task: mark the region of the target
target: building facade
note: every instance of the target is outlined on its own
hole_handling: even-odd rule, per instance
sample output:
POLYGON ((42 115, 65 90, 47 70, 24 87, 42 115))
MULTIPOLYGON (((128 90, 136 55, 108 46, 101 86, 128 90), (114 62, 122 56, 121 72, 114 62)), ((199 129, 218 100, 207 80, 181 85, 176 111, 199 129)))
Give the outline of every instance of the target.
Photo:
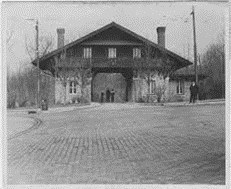
MULTIPOLYGON (((189 87, 190 81, 183 78, 176 78, 171 75, 178 70, 192 64, 192 63, 165 48, 165 27, 157 27, 158 45, 146 39, 118 24, 113 22, 69 44, 64 45, 64 39, 65 29, 57 29, 58 37, 58 49, 40 58, 40 69, 49 71, 53 76, 54 80, 54 84, 53 99, 49 99, 49 103, 60 103, 69 102, 74 103, 84 99, 84 101, 106 102, 111 101, 108 91, 114 91, 113 102, 145 102, 168 101, 187 100, 189 97, 189 87)), ((36 66, 36 60, 32 63, 36 66)))

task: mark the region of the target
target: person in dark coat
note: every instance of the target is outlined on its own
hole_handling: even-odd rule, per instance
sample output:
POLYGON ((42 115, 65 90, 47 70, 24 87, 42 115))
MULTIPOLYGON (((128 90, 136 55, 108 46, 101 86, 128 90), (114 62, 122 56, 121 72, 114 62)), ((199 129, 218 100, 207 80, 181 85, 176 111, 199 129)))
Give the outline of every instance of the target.
POLYGON ((114 98, 115 92, 113 88, 111 91, 111 102, 114 102, 114 98))
POLYGON ((104 101, 104 92, 101 92, 101 103, 105 102, 104 101))
POLYGON ((195 103, 198 93, 199 88, 198 87, 194 81, 193 81, 190 87, 190 104, 191 102, 195 103))
POLYGON ((106 92, 106 101, 109 102, 110 102, 110 98, 111 94, 109 88, 106 92))

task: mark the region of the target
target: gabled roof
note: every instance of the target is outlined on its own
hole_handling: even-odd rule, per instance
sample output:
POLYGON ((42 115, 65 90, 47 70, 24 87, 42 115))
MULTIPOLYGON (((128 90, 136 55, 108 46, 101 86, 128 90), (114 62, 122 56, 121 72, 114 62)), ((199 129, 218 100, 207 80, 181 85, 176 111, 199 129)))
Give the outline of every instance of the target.
MULTIPOLYGON (((85 36, 78 39, 68 44, 63 47, 53 51, 49 53, 41 58, 40 57, 40 61, 42 61, 46 59, 63 51, 64 50, 69 48, 75 45, 79 44, 87 39, 96 35, 112 27, 115 27, 128 34, 142 41, 143 42, 148 44, 161 51, 166 53, 172 57, 180 61, 180 62, 184 62, 185 66, 193 64, 191 62, 170 51, 163 47, 159 45, 154 43, 147 39, 139 35, 124 27, 114 22, 111 23, 101 28, 90 33, 85 36)), ((32 62, 35 64, 35 61, 32 62)))

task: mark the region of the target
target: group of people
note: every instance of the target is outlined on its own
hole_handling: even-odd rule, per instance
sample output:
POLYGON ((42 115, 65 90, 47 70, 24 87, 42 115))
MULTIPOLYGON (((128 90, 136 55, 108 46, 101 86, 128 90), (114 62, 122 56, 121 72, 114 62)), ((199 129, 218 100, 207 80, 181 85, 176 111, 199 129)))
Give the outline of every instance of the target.
MULTIPOLYGON (((115 98, 114 99, 115 93, 115 92, 113 88, 111 91, 108 89, 107 88, 106 93, 106 102, 114 102, 114 100, 115 98)), ((105 101, 104 98, 104 92, 101 92, 101 102, 104 102, 105 101)))

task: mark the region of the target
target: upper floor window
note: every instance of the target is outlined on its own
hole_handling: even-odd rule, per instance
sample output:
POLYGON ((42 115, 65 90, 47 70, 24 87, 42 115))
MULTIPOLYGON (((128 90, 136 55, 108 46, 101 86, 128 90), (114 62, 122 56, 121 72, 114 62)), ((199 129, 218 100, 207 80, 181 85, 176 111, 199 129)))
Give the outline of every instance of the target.
POLYGON ((151 80, 150 85, 150 93, 153 94, 155 93, 156 87, 156 81, 155 80, 151 80))
POLYGON ((88 47, 86 48, 84 48, 84 52, 83 57, 86 58, 92 58, 92 48, 88 47))
POLYGON ((108 51, 108 58, 116 58, 116 48, 109 48, 108 51))
POLYGON ((74 81, 70 81, 69 89, 69 93, 72 94, 76 94, 77 92, 77 83, 74 81))
POLYGON ((183 94, 184 92, 184 82, 182 81, 177 81, 177 86, 176 91, 177 89, 177 94, 183 94))
POLYGON ((139 48, 133 48, 133 58, 141 58, 141 49, 139 48))

